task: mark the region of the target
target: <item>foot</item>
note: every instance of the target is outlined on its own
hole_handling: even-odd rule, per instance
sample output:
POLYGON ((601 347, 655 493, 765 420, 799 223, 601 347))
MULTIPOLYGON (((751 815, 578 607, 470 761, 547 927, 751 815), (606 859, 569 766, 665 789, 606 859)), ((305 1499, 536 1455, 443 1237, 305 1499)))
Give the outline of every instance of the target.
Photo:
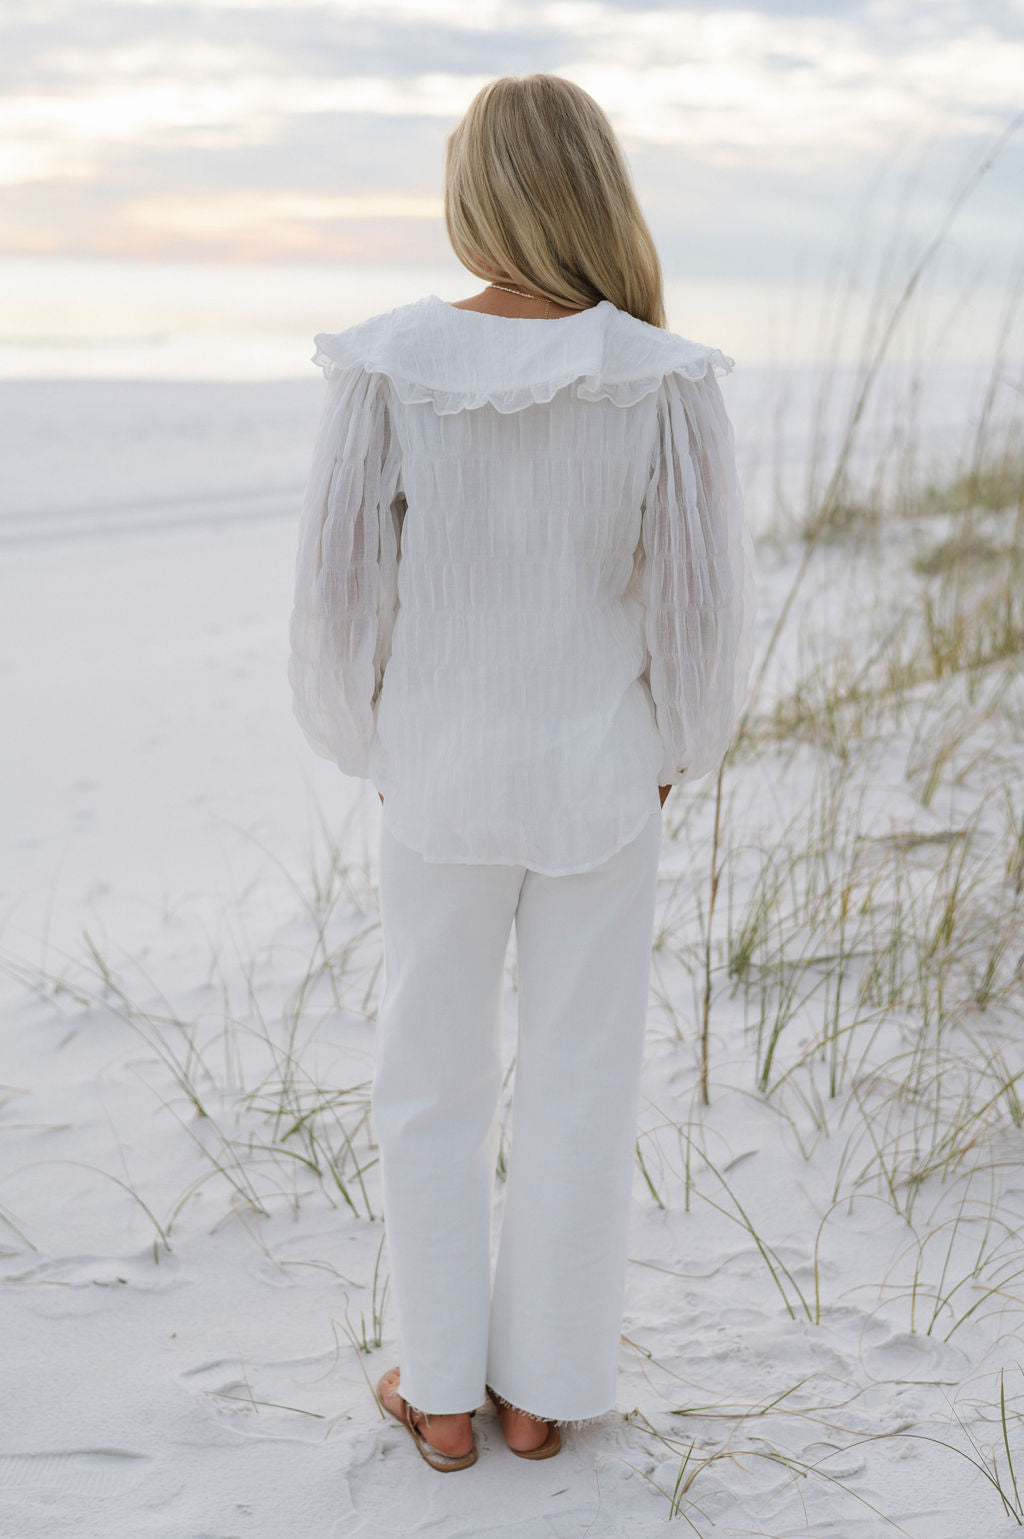
MULTIPOLYGON (((436 1451, 455 1457, 462 1457, 471 1451, 474 1441, 471 1418, 469 1412, 444 1414, 427 1414, 410 1408, 410 1417, 414 1425, 436 1451)), ((380 1396, 386 1408, 401 1419, 401 1398, 398 1389, 400 1370, 396 1367, 384 1375, 380 1383, 380 1396)))
POLYGON ((509 1448, 522 1452, 537 1448, 546 1441, 549 1431, 548 1423, 537 1419, 520 1410, 498 1404, 502 1433, 509 1448))

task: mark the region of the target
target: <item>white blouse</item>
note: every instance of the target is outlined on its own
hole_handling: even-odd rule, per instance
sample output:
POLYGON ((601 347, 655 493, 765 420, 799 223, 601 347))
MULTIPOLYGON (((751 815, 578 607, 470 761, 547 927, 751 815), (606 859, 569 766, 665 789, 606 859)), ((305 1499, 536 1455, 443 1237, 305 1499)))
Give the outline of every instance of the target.
POLYGON ((432 861, 512 863, 551 875, 583 871, 605 860, 636 835, 659 803, 657 786, 700 779, 718 767, 745 696, 752 649, 754 596, 752 554, 735 467, 733 433, 715 374, 734 366, 723 353, 638 320, 607 301, 559 320, 512 318, 459 309, 431 295, 314 341, 327 384, 300 520, 289 670, 295 714, 313 749, 383 793, 383 819, 393 835, 432 861))

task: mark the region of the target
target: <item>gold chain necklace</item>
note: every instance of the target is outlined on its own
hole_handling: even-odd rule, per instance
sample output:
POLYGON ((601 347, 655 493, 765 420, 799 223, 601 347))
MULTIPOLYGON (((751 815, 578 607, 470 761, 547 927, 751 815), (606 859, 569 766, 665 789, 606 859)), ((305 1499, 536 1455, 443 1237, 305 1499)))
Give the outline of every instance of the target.
POLYGON ((537 295, 508 286, 495 283, 491 283, 490 286, 508 292, 518 295, 521 297, 527 297, 539 300, 543 297, 547 308, 547 312, 544 318, 547 318, 551 308, 551 301, 544 296, 537 295))

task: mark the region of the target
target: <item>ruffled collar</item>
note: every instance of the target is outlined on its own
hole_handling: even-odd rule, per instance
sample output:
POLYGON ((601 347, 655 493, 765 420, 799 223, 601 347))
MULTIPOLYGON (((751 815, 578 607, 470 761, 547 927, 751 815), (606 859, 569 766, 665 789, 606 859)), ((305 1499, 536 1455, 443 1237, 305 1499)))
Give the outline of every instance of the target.
POLYGON ((316 333, 313 360, 328 377, 337 369, 360 365, 369 372, 385 374, 404 404, 430 403, 440 415, 489 404, 504 413, 547 401, 571 383, 579 397, 588 400, 609 399, 620 405, 630 405, 658 388, 667 374, 676 373, 695 380, 711 370, 727 374, 735 361, 719 350, 645 323, 604 300, 587 310, 558 319, 513 318, 460 309, 432 294, 334 333, 316 333))

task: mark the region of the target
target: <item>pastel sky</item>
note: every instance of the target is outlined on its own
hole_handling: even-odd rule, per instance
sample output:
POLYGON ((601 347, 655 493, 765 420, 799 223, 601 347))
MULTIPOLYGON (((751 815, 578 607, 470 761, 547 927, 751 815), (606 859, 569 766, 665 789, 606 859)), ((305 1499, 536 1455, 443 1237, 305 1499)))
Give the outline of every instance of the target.
MULTIPOLYGON (((1024 1, 762 0, 743 6, 583 0, 206 0, 200 5, 163 0, 6 0, 0 41, 0 254, 97 255, 238 262, 438 261, 449 253, 440 210, 444 139, 480 85, 497 74, 553 71, 579 82, 605 107, 623 143, 668 275, 778 277, 816 269, 857 233, 868 208, 905 199, 911 222, 930 229, 963 175, 1024 106, 1024 1)), ((967 272, 1009 260, 1021 244, 1024 130, 1012 138, 956 231, 958 257, 967 272)))

